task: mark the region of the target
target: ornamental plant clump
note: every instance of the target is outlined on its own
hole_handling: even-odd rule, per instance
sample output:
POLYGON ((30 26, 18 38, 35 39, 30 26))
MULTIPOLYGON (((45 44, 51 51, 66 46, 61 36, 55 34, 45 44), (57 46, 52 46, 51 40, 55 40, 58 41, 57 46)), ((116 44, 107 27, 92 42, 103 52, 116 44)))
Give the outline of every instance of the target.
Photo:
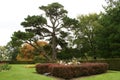
POLYGON ((11 68, 12 67, 8 65, 10 64, 5 63, 1 63, 0 66, 0 72, 3 71, 10 70, 11 68))
POLYGON ((46 73, 53 76, 62 78, 67 79, 75 78, 78 77, 92 75, 104 73, 106 72, 108 68, 108 64, 106 63, 82 63, 78 65, 73 65, 59 64, 45 63, 47 64, 38 64, 36 65, 36 69, 37 73, 42 74, 46 74, 46 73))
POLYGON ((58 64, 69 65, 80 65, 81 64, 80 61, 75 58, 74 58, 68 62, 63 61, 61 60, 57 62, 58 64))

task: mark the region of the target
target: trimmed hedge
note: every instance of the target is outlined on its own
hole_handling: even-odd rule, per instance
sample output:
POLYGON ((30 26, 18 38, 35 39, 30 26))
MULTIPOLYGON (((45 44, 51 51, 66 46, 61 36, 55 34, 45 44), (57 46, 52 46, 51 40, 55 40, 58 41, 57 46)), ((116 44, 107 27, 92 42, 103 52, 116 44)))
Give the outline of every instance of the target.
POLYGON ((38 64, 36 65, 36 69, 37 73, 41 74, 48 73, 49 73, 49 69, 50 63, 47 63, 43 64, 38 64))
POLYGON ((0 63, 4 63, 15 64, 34 64, 36 62, 32 61, 0 61, 0 63))
POLYGON ((108 64, 104 63, 83 63, 79 65, 68 65, 54 64, 40 64, 36 65, 36 71, 40 74, 49 73, 53 76, 62 78, 67 79, 69 79, 82 76, 86 76, 91 75, 98 74, 106 72, 108 68, 108 64))
POLYGON ((103 60, 96 60, 84 61, 79 61, 85 63, 86 62, 99 63, 108 63, 109 65, 109 70, 115 70, 120 71, 120 58, 116 59, 118 58, 113 59, 115 58, 111 59, 107 59, 103 60))

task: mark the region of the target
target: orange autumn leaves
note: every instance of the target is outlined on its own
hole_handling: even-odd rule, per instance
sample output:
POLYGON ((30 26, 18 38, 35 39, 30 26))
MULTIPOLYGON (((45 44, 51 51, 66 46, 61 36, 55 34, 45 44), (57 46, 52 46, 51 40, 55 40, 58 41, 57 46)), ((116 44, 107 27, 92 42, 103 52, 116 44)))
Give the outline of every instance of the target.
MULTIPOLYGON (((29 44, 26 43, 24 44, 23 45, 20 49, 20 53, 17 55, 16 59, 19 61, 33 61, 34 57, 33 51, 34 53, 34 47, 33 47, 29 44)), ((39 41, 36 43, 40 46, 44 46, 49 44, 48 43, 44 41, 39 41)), ((34 42, 33 45, 35 45, 34 42)), ((40 54, 40 56, 41 56, 41 55, 40 54)))

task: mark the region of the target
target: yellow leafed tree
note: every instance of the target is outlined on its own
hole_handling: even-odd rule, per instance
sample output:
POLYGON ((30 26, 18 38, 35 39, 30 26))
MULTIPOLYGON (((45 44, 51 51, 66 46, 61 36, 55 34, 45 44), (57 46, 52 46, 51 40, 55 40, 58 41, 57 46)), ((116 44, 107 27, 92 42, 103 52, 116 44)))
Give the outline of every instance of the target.
MULTIPOLYGON (((25 45, 24 43, 20 49, 20 53, 17 55, 16 59, 19 61, 33 61, 34 57, 34 53, 33 55, 35 49, 34 48, 34 47, 29 44, 25 43, 25 45)), ((42 47, 43 46, 48 45, 48 43, 44 41, 38 41, 37 44, 42 47)), ((39 56, 42 56, 43 57, 41 54, 41 52, 39 56)), ((35 45, 35 43, 32 44, 35 45)))

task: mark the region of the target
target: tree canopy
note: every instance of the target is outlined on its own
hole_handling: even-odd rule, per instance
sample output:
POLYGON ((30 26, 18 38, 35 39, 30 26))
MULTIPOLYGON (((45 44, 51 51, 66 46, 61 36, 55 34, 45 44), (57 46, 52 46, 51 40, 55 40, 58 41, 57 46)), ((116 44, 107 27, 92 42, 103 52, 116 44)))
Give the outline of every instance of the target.
POLYGON ((38 8, 44 12, 45 13, 38 15, 34 15, 32 16, 28 15, 21 24, 25 29, 25 31, 24 32, 20 31, 15 31, 11 38, 13 40, 10 42, 16 51, 20 52, 19 48, 20 48, 22 44, 26 43, 33 47, 34 47, 36 53, 41 53, 41 52, 45 53, 42 55, 49 60, 56 60, 57 58, 57 53, 61 53, 63 54, 59 54, 59 57, 63 58, 67 57, 69 50, 71 51, 70 56, 67 58, 70 58, 75 55, 80 57, 83 56, 90 56, 96 59, 96 57, 100 57, 104 58, 109 57, 120 57, 120 53, 119 55, 120 49, 120 2, 119 0, 106 0, 106 1, 108 5, 106 6, 104 6, 105 12, 101 12, 100 14, 93 13, 86 15, 81 15, 77 17, 79 18, 71 18, 67 16, 68 11, 64 9, 64 6, 56 2, 54 3, 49 4, 46 6, 41 6, 38 8), (48 41, 48 46, 44 47, 41 47, 37 42, 41 40, 48 41), (47 49, 51 51, 49 51, 45 50, 47 49), (75 52, 75 54, 73 53, 71 52, 75 52), (58 48, 59 45, 59 50, 58 48))
POLYGON ((105 9, 105 13, 102 14, 100 21, 100 23, 102 26, 99 30, 99 32, 97 36, 98 40, 97 39, 98 43, 99 44, 97 44, 102 57, 107 57, 105 58, 110 57, 118 57, 120 56, 119 51, 120 53, 120 22, 119 24, 120 20, 120 1, 118 0, 109 0, 107 1, 108 5, 109 6, 104 7, 105 9))
MULTIPOLYGON (((67 17, 67 12, 61 4, 57 3, 51 3, 53 4, 49 4, 46 6, 42 6, 38 8, 42 10, 43 10, 45 14, 46 15, 37 15, 29 16, 26 18, 25 19, 21 24, 25 29, 25 32, 19 31, 14 33, 12 39, 12 40, 15 46, 15 43, 19 43, 17 45, 24 43, 24 42, 29 44, 36 48, 36 49, 40 50, 40 47, 36 47, 36 46, 32 45, 32 43, 36 43, 37 46, 37 42, 39 40, 45 39, 43 40, 48 40, 50 45, 52 49, 52 58, 54 61, 57 57, 57 47, 58 45, 61 46, 62 49, 64 44, 64 47, 67 46, 67 39, 66 37, 70 34, 67 30, 67 28, 69 28, 75 26, 75 21, 77 20, 67 17), (67 22, 70 21, 72 22, 72 23, 68 24, 65 23, 69 23, 67 22), (73 22, 72 21, 74 21, 74 25, 73 22)), ((47 56, 46 54, 44 55, 47 56)), ((49 57, 45 57, 47 58, 49 57)))

